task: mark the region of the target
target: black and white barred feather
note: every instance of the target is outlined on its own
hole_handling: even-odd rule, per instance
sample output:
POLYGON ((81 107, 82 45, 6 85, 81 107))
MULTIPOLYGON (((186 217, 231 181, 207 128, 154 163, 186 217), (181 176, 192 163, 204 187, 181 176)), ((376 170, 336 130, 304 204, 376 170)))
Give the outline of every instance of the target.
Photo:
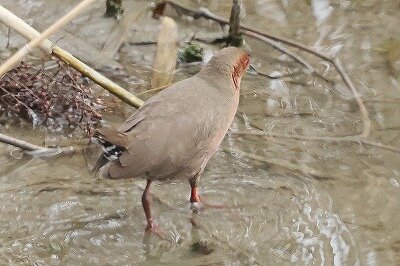
POLYGON ((126 149, 122 147, 116 145, 104 139, 103 135, 102 135, 97 132, 97 133, 94 134, 93 139, 96 142, 100 145, 103 151, 103 153, 99 159, 94 167, 93 171, 97 172, 98 170, 108 162, 117 160, 120 156, 126 149))

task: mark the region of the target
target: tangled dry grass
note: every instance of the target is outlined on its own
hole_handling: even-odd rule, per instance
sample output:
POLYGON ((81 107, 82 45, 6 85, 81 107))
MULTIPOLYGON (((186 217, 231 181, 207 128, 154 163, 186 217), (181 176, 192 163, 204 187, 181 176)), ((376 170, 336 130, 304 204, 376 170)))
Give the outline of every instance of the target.
POLYGON ((4 75, 0 80, 0 124, 12 124, 28 122, 35 127, 42 125, 52 132, 60 132, 68 134, 75 132, 90 134, 93 130, 100 122, 102 117, 100 111, 104 108, 101 99, 97 98, 93 95, 92 89, 89 85, 89 81, 78 72, 59 60, 54 60, 38 66, 34 66, 24 62, 4 75))

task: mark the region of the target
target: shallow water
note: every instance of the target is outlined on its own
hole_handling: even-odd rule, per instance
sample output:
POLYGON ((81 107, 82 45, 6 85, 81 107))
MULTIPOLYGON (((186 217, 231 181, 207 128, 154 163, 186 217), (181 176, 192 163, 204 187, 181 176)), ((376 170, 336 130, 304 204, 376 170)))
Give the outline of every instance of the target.
MULTIPOLYGON (((209 163, 201 183, 201 194, 207 202, 225 205, 225 209, 209 209, 193 215, 188 204, 189 186, 186 182, 155 183, 153 190, 154 212, 158 223, 166 234, 166 241, 154 237, 143 239, 145 221, 140 201, 144 185, 142 180, 115 181, 96 179, 88 169, 88 155, 80 154, 50 158, 20 158, 12 147, 0 144, 0 264, 16 263, 41 265, 56 264, 180 264, 184 265, 229 264, 345 264, 394 265, 400 263, 400 223, 399 96, 400 56, 395 52, 400 50, 399 5, 398 0, 384 1, 370 0, 366 1, 322 0, 298 1, 258 0, 244 2, 243 22, 262 31, 296 40, 326 54, 339 57, 365 103, 373 129, 367 139, 350 140, 344 137, 361 134, 363 127, 362 117, 353 96, 330 65, 307 54, 301 53, 328 81, 309 73, 297 64, 265 44, 245 38, 252 50, 252 63, 261 71, 271 74, 295 73, 279 80, 247 74, 242 82, 242 98, 237 116, 220 149, 209 163), (269 136, 257 136, 250 133, 266 131, 269 136)), ((104 73, 137 93, 148 88, 154 47, 125 45, 109 65, 122 65, 122 71, 102 68, 102 60, 97 60, 104 73)), ((89 53, 88 46, 100 50, 115 26, 114 21, 102 19, 103 3, 96 3, 90 10, 68 25, 64 44, 84 55, 89 53)), ((0 0, 2 4, 41 31, 78 1, 22 1, 0 0)), ((222 35, 219 26, 203 20, 195 23, 185 20, 178 20, 181 37, 185 39, 192 30, 202 37, 222 35)), ((131 42, 154 40, 159 23, 146 16, 128 37, 131 42)), ((1 131, 40 144, 45 140, 45 130, 0 126, 1 131)), ((224 17, 229 17, 230 1, 183 1, 177 1, 193 8, 203 6, 224 17)), ((3 59, 24 40, 13 33, 7 49, 7 28, 0 25, 0 55, 3 59)), ((189 77, 196 67, 180 67, 175 80, 189 77)), ((126 12, 142 8, 147 1, 126 1, 126 12)), ((121 112, 129 113, 131 109, 124 107, 113 115, 115 125, 123 120, 121 112)))

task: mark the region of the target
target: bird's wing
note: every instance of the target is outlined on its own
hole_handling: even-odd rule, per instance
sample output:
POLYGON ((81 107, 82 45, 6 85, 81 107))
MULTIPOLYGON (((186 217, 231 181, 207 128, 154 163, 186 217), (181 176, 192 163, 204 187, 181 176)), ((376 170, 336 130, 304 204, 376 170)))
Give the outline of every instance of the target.
POLYGON ((199 143, 205 139, 208 131, 207 126, 213 111, 206 107, 203 97, 196 98, 192 93, 196 86, 202 87, 203 83, 199 82, 193 84, 193 80, 189 79, 165 90, 152 98, 119 128, 119 133, 125 135, 127 139, 126 149, 115 163, 110 167, 109 172, 111 177, 118 178, 139 176, 145 174, 157 178, 161 178, 172 174, 176 171, 183 167, 189 162, 196 164, 196 159, 201 160, 201 152, 199 143))

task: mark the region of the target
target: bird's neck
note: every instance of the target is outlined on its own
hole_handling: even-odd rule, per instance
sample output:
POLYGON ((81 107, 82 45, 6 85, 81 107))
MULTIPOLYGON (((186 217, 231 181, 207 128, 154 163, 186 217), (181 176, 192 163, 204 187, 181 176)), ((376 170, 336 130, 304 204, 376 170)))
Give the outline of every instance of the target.
POLYGON ((229 93, 235 95, 239 92, 241 77, 235 73, 232 69, 231 71, 224 68, 208 67, 207 66, 201 70, 198 74, 198 76, 207 82, 214 87, 229 93))

